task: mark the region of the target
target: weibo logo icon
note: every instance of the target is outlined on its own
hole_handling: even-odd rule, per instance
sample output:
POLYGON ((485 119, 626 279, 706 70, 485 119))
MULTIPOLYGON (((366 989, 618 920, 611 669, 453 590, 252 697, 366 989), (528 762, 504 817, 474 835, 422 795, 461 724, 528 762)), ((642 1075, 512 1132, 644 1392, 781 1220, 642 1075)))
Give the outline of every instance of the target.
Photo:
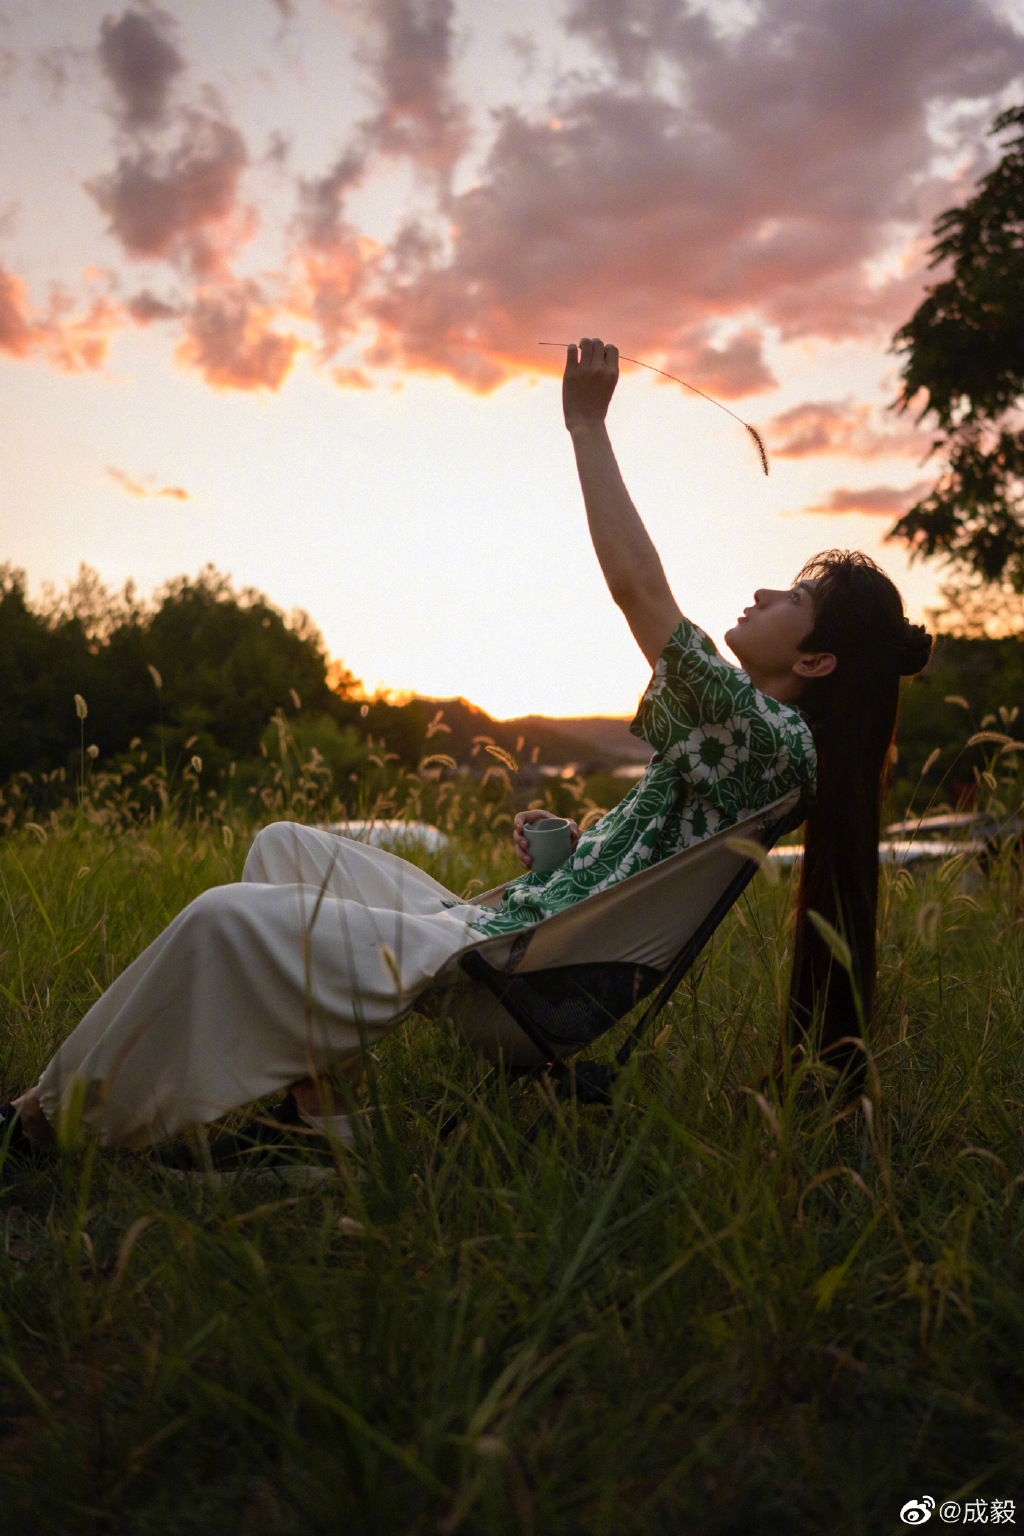
POLYGON ((907 1525, 922 1525, 930 1519, 935 1506, 935 1500, 928 1495, 919 1500, 909 1500, 900 1511, 900 1520, 907 1525))

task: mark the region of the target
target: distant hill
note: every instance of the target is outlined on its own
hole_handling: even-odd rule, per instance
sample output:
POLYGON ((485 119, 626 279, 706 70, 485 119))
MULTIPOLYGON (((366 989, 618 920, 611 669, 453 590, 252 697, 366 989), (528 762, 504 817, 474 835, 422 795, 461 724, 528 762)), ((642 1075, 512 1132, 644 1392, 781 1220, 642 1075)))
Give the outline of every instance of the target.
POLYGON ((352 701, 338 707, 353 724, 383 738, 404 763, 413 766, 425 753, 446 753, 460 763, 488 759, 487 740, 513 755, 525 773, 532 767, 574 764, 585 772, 612 771, 619 766, 647 762, 652 750, 628 733, 628 719, 615 717, 575 717, 564 719, 530 715, 500 722, 464 698, 432 699, 416 697, 400 705, 377 699, 365 706, 352 701))
POLYGON ((548 730, 563 738, 568 737, 600 755, 626 762, 648 762, 654 751, 647 743, 630 734, 629 725, 632 717, 548 717, 532 715, 501 723, 516 729, 527 736, 534 732, 548 730))

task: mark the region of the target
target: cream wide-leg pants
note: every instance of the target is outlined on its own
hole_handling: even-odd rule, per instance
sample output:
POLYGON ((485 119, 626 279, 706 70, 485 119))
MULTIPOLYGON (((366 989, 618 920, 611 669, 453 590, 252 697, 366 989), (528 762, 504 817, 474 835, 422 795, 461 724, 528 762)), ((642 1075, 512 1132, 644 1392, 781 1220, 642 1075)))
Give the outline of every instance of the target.
POLYGON ((467 924, 481 909, 467 904, 413 864, 386 851, 296 823, 280 821, 256 834, 239 883, 212 888, 193 900, 99 998, 51 1060, 38 1083, 42 1108, 53 1125, 72 1096, 84 1095, 83 1125, 94 1128, 104 1146, 152 1145, 353 1056, 399 1022, 454 955, 480 937, 467 924))

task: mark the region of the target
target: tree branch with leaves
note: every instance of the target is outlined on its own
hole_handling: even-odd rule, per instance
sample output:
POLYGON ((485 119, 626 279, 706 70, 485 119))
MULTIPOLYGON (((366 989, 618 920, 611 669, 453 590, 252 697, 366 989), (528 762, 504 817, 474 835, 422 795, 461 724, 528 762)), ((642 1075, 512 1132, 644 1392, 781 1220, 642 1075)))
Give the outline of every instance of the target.
POLYGON ((931 420, 938 431, 931 451, 946 459, 936 486, 895 524, 888 537, 907 542, 918 558, 942 558, 964 577, 1024 592, 1024 183, 1024 108, 1022 104, 997 116, 991 134, 1016 130, 996 167, 982 179, 974 196, 961 206, 947 210, 935 221, 931 266, 951 263, 951 275, 931 288, 909 321, 894 335, 894 349, 903 356, 899 410, 920 406, 918 420, 931 420))

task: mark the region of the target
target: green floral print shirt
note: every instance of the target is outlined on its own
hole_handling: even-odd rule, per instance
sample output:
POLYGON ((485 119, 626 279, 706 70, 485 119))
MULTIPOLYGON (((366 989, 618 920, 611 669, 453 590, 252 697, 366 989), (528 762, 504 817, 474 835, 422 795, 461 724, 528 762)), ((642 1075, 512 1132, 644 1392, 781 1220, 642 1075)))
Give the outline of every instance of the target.
POLYGON ((507 884, 498 907, 481 909, 470 925, 486 934, 513 932, 538 922, 694 844, 771 803, 797 785, 813 786, 817 758, 809 726, 799 710, 758 692, 744 672, 726 662, 706 634, 683 617, 659 659, 629 730, 655 748, 655 755, 641 779, 625 798, 580 837, 573 856, 551 874, 524 873, 507 884))

